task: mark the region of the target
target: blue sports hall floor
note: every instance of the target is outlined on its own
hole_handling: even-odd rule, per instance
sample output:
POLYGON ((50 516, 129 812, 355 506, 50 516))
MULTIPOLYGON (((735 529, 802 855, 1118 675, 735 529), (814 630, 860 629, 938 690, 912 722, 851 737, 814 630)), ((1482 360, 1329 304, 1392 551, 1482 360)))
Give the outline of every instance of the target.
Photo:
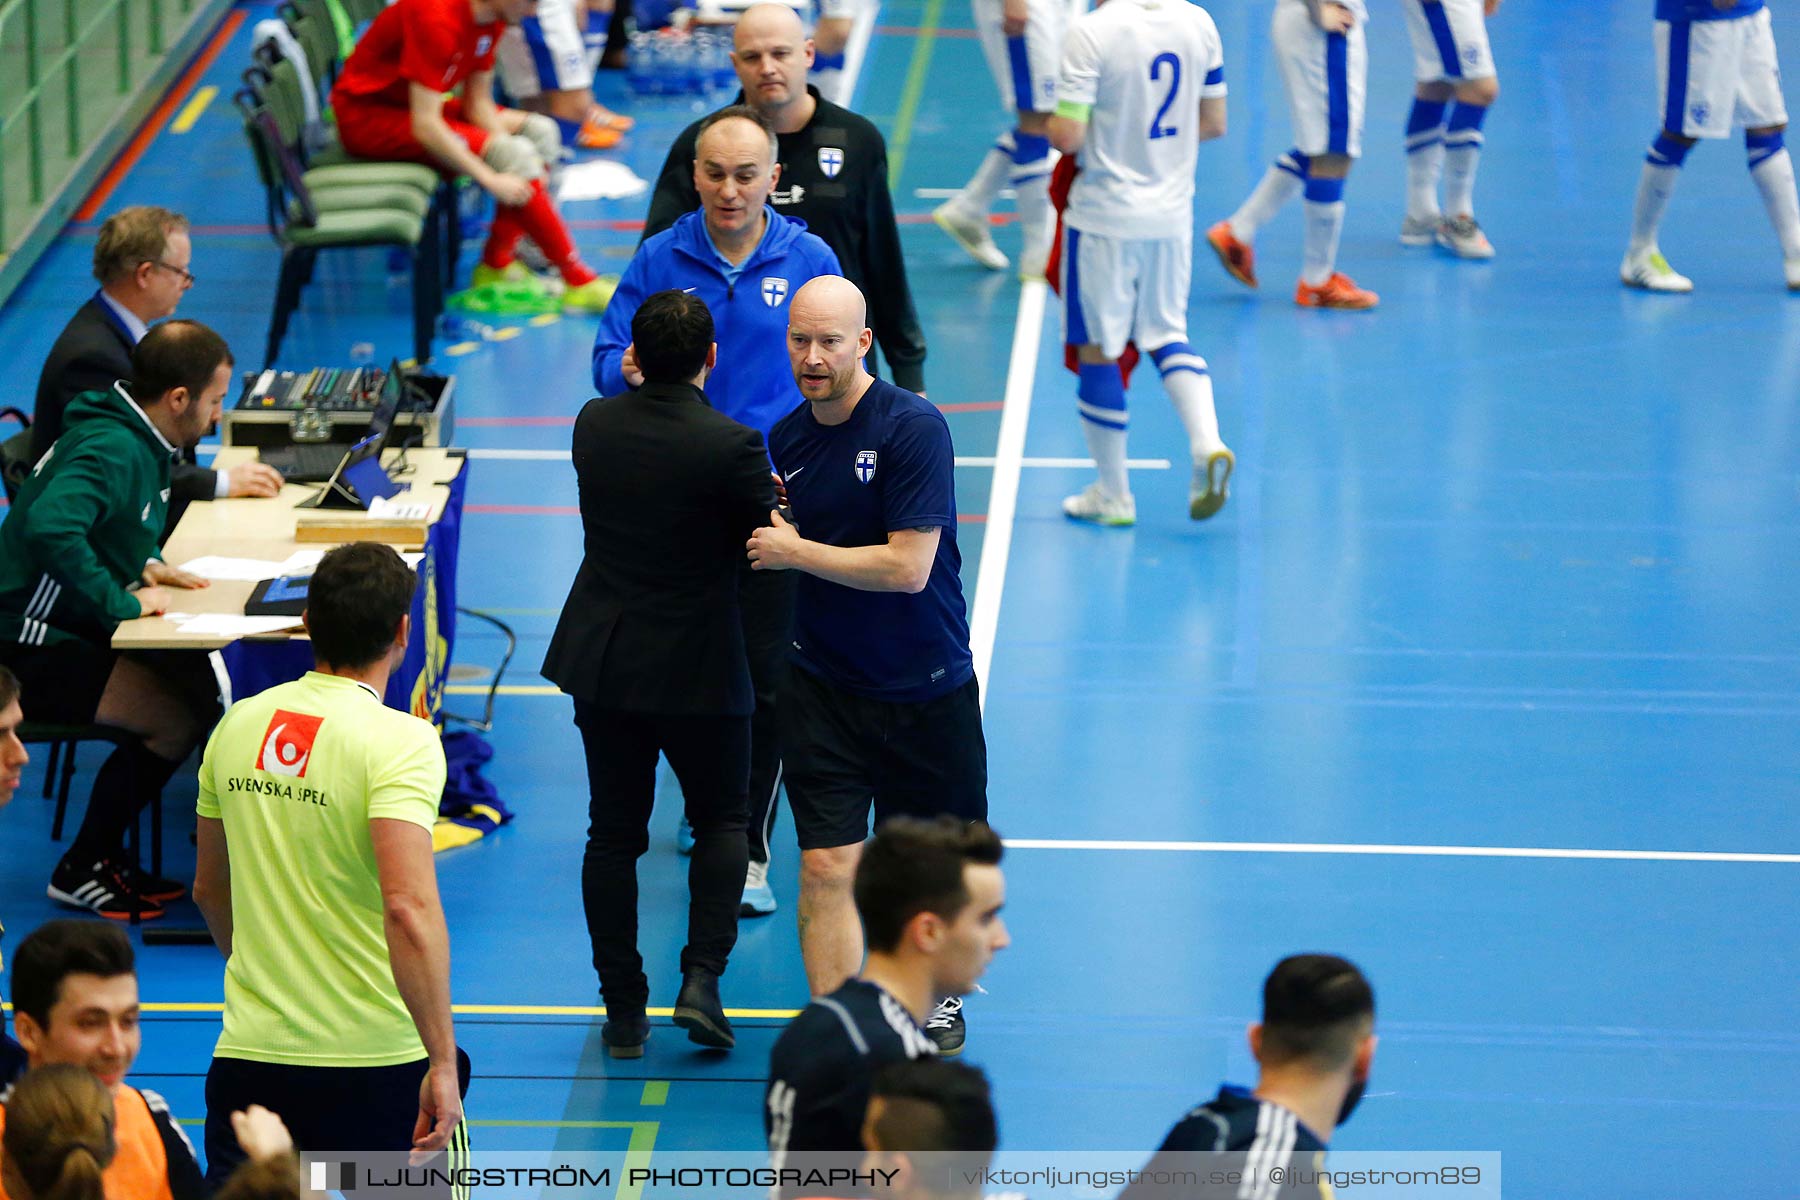
MULTIPOLYGON (((1008 1148, 1145 1149, 1220 1080, 1253 1078, 1243 1034, 1268 967, 1289 951, 1328 949, 1360 962, 1378 990, 1380 1044, 1368 1098, 1335 1149, 1499 1150, 1508 1196, 1670 1198, 1800 1195, 1800 988, 1800 314, 1737 141, 1703 144, 1688 160, 1661 244, 1697 289, 1687 298, 1629 293, 1616 280, 1635 183, 1657 117, 1647 0, 1510 0, 1490 24, 1505 90, 1488 123, 1477 209, 1500 254, 1484 265, 1398 245, 1411 56, 1397 5, 1374 5, 1365 156, 1350 179, 1342 267, 1384 300, 1368 315, 1297 311, 1299 214, 1290 208, 1261 237, 1263 292, 1242 291, 1201 251, 1191 296, 1191 343, 1212 363, 1223 430, 1240 462, 1229 506, 1204 525, 1185 518, 1185 439, 1149 371, 1131 389, 1138 527, 1119 532, 1068 523, 1057 503, 1089 478, 1055 307, 976 267, 928 222, 936 196, 962 182, 1002 121, 963 3, 884 0, 855 105, 887 133, 915 297, 930 342, 929 396, 947 410, 957 445, 961 540, 985 673, 993 823, 1009 838, 1011 946, 970 1006, 969 1058, 992 1073, 1008 1148)), ((745 924, 725 987, 742 1029, 735 1054, 705 1057, 662 1020, 640 1063, 602 1056, 577 880, 587 801, 570 706, 534 674, 582 546, 567 441, 588 384, 593 319, 562 319, 470 343, 438 342, 437 366, 458 376, 459 438, 473 453, 460 600, 514 624, 523 643, 499 705, 490 772, 517 822, 438 861, 454 942, 454 994, 478 1075, 468 1103, 480 1145, 515 1147, 757 1148, 765 1057, 786 1012, 806 1002, 793 923, 796 859, 786 815, 776 834, 777 915, 745 924)), ((249 3, 197 84, 220 89, 187 129, 164 126, 99 211, 154 201, 193 219, 197 283, 180 313, 216 325, 251 366, 260 355, 278 260, 230 94, 267 3, 249 3)), ((1229 0, 1214 9, 1226 42, 1232 131, 1201 153, 1200 227, 1230 211, 1289 137, 1266 30, 1272 0, 1229 0)), ((141 956, 146 1044, 134 1078, 198 1119, 223 969, 211 949, 149 947, 141 956)), ((283 366, 343 365, 357 342, 405 355, 409 296, 379 250, 325 258, 285 345, 283 366)), ((0 357, 15 364, 12 403, 28 404, 39 361, 84 296, 96 222, 72 223, 0 314, 0 357)), ((41 890, 54 854, 37 765, 0 824, 0 910, 16 939, 55 910, 41 890)), ((644 940, 659 1004, 672 1003, 686 879, 665 805, 643 868, 644 940)), ((643 198, 567 207, 589 259, 616 271, 634 246, 643 198)), ((617 157, 650 178, 689 107, 630 100, 613 74, 601 91, 640 119, 617 157)), ((172 860, 190 866, 191 776, 167 803, 172 860)), ((467 625, 456 652, 472 688, 501 645, 467 625)), ((1777 41, 1800 57, 1798 10, 1776 6, 1777 41)))

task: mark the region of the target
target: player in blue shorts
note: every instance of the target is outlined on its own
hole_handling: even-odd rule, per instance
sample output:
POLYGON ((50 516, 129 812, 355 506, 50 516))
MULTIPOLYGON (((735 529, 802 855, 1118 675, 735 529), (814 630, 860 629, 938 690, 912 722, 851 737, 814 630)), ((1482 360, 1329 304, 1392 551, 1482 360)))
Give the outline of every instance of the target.
POLYGON ((1399 240, 1408 245, 1437 244, 1466 259, 1491 259, 1494 249, 1473 216, 1474 179, 1483 145, 1482 124, 1500 89, 1484 20, 1498 9, 1502 0, 1400 0, 1414 53, 1416 89, 1406 129, 1407 163, 1407 208, 1399 240), (1443 202, 1437 196, 1442 176, 1443 202))
POLYGON ((1637 191, 1630 242, 1619 272, 1624 285, 1667 294, 1691 292, 1693 282, 1673 269, 1658 247, 1658 230, 1684 159, 1699 138, 1727 138, 1734 124, 1743 126, 1749 167, 1781 244, 1787 289, 1800 292, 1800 214, 1793 164, 1782 139, 1787 120, 1771 23, 1764 0, 1655 0, 1654 31, 1662 128, 1650 148, 1637 191))
POLYGON ((496 49, 496 61, 502 84, 519 108, 548 115, 557 121, 565 145, 604 150, 615 146, 635 122, 598 104, 591 91, 594 74, 610 22, 612 0, 538 0, 535 14, 506 29, 496 49))

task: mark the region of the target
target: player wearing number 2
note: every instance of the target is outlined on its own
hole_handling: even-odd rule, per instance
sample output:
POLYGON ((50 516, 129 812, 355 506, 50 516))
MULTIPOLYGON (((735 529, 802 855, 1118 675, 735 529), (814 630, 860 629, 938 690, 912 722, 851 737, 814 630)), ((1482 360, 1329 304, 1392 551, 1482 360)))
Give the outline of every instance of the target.
POLYGON ((1198 145, 1226 132, 1226 100, 1221 39, 1209 13, 1186 0, 1111 0, 1075 21, 1067 37, 1049 137, 1062 153, 1080 155, 1064 218, 1066 233, 1061 255, 1066 341, 1077 349, 1082 428, 1099 469, 1099 480, 1063 503, 1071 518, 1117 527, 1135 523, 1135 505, 1126 477, 1126 401, 1118 361, 1129 340, 1151 355, 1188 434, 1195 467, 1188 511, 1195 520, 1212 516, 1225 501, 1234 458, 1220 438, 1207 363, 1187 344, 1187 312, 1192 253, 1192 208, 1198 145))
POLYGON ((1379 298, 1334 269, 1344 218, 1343 185, 1360 151, 1367 63, 1363 26, 1368 16, 1364 0, 1276 0, 1271 25, 1272 38, 1290 106, 1296 146, 1274 162, 1256 188, 1232 216, 1210 228, 1206 237, 1229 274, 1249 287, 1257 287, 1252 243, 1256 233, 1303 186, 1306 212, 1302 274, 1296 290, 1296 303, 1304 307, 1369 310, 1379 298))

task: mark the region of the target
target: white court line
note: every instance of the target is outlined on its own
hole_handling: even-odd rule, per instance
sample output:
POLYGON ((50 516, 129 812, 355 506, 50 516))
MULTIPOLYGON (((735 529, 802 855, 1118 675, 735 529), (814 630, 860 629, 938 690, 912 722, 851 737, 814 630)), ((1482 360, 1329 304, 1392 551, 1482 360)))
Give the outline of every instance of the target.
POLYGON ((1048 292, 1047 286, 1041 279, 1022 283, 1009 365, 974 600, 970 618, 970 642, 983 710, 989 693, 989 675, 1009 554, 1028 423, 1048 292))
MULTIPOLYGON (((472 448, 467 451, 467 456, 475 459, 521 461, 570 461, 571 450, 531 449, 472 448)), ((1091 458, 1067 457, 1034 457, 1021 459, 1019 465, 1026 468, 1053 469, 1091 469, 1096 465, 1091 458)), ((1130 459, 1126 464, 1128 468, 1142 470, 1170 470, 1173 463, 1166 459, 1130 459)), ((957 456, 954 464, 959 467, 994 467, 999 459, 989 456, 957 456)))
POLYGON ((1008 849, 1204 853, 1249 853, 1390 856, 1507 858, 1800 864, 1800 854, 1476 846, 1251 842, 1176 842, 1081 840, 1004 839, 1008 849))
MULTIPOLYGON (((918 187, 912 191, 916 199, 946 199, 960 194, 963 189, 957 188, 918 187)), ((1016 191, 1011 188, 1002 188, 996 194, 997 198, 1004 199, 1016 199, 1016 191)))

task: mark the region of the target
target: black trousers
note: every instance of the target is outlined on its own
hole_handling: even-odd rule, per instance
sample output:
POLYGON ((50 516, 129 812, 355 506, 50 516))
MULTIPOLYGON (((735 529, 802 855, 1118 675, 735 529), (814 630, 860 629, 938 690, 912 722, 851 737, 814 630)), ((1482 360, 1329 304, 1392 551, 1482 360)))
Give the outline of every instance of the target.
POLYGON ((609 709, 575 701, 575 719, 584 741, 590 787, 590 824, 582 871, 583 898, 595 967, 606 1006, 611 1013, 640 1014, 648 1002, 648 983, 637 946, 638 910, 637 859, 647 852, 658 754, 666 756, 681 786, 696 845, 689 864, 689 937, 681 955, 681 969, 701 968, 722 975, 737 937, 738 914, 747 862, 746 803, 751 721, 749 717, 653 715, 609 709))
MULTIPOLYGON (((429 1064, 426 1059, 384 1067, 313 1067, 214 1057, 205 1084, 206 1117, 204 1135, 208 1187, 216 1191, 235 1167, 246 1159, 229 1122, 231 1114, 258 1103, 278 1115, 287 1126, 300 1153, 408 1152, 419 1110, 419 1092, 429 1064)), ((469 1056, 459 1048, 457 1052, 460 1091, 466 1096, 472 1071, 469 1056)), ((452 1138, 449 1154, 453 1159, 460 1142, 466 1160, 466 1126, 452 1138)), ((442 1155, 432 1165, 445 1165, 442 1155)))
POLYGON ((779 730, 779 698, 786 688, 789 673, 788 652, 792 638, 797 576, 793 571, 756 571, 746 568, 740 572, 739 589, 740 614, 756 707, 751 719, 749 785, 749 859, 768 863, 782 780, 782 753, 779 730))
MULTIPOLYGON (((91 724, 118 656, 112 649, 83 642, 62 642, 40 647, 0 643, 0 665, 7 665, 20 680, 22 708, 28 720, 64 724, 91 724)), ((84 868, 95 861, 121 855, 126 832, 182 763, 161 759, 134 740, 117 747, 96 772, 90 800, 66 857, 84 868)), ((218 682, 207 654, 193 651, 138 651, 127 655, 156 674, 198 718, 201 741, 220 713, 218 682)))

